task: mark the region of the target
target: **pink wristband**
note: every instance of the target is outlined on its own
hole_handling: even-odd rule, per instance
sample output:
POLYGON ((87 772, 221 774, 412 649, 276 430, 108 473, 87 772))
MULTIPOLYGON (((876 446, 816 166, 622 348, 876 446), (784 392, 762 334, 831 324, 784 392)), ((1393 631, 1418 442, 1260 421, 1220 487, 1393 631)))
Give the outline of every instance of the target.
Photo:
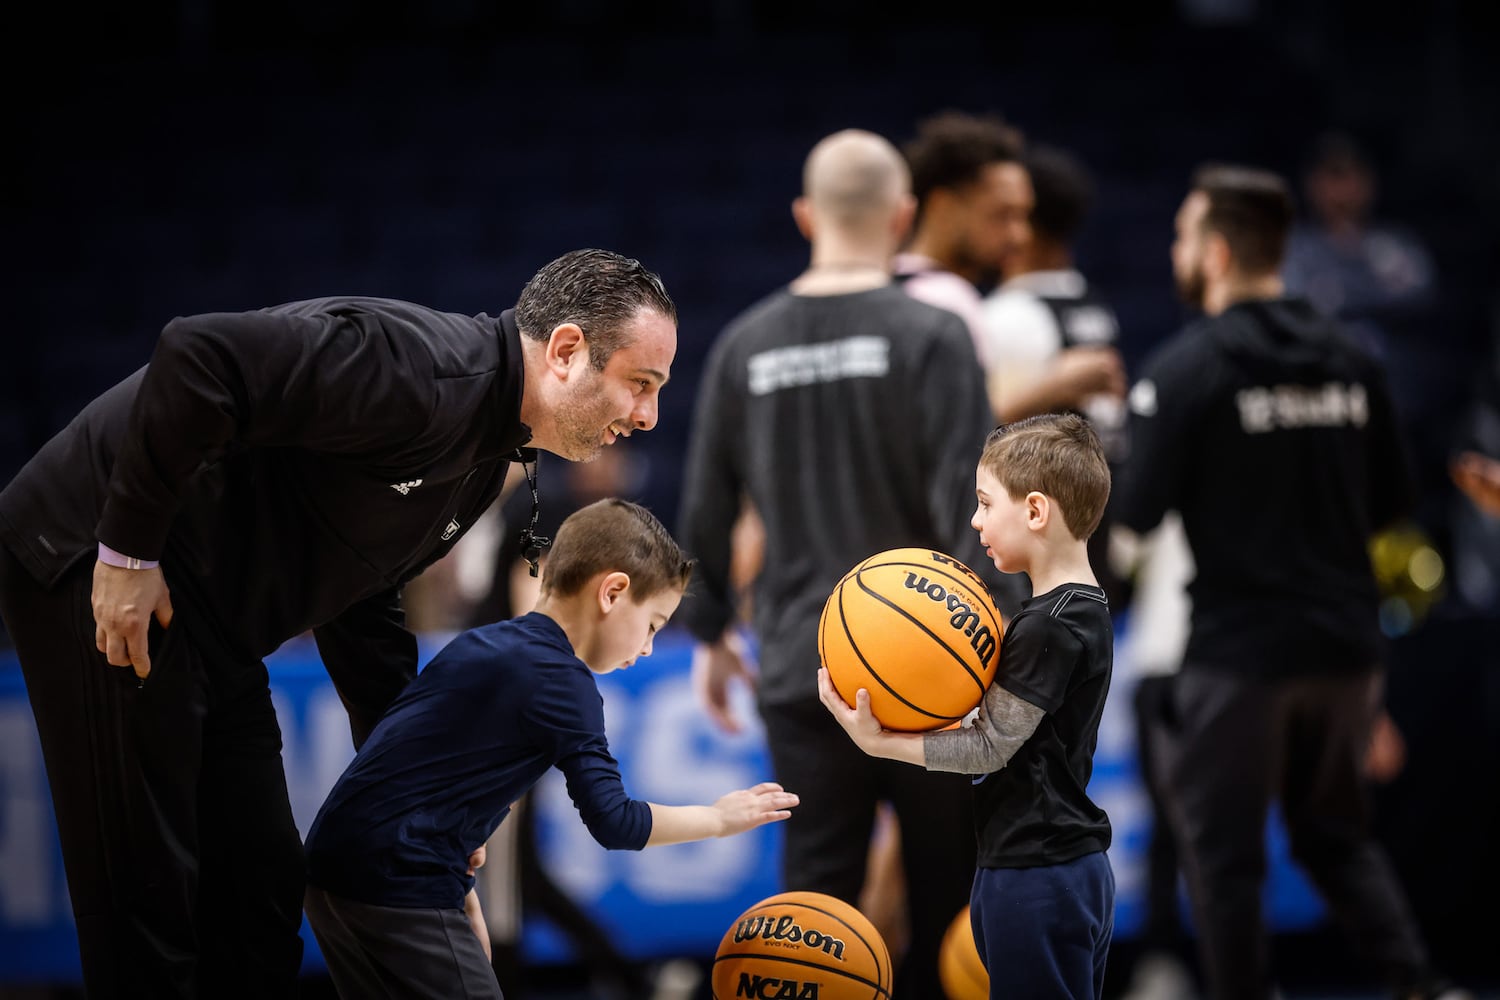
POLYGON ((99 561, 111 566, 122 568, 140 570, 157 568, 160 561, 152 560, 142 560, 124 555, 110 548, 102 543, 98 544, 98 557, 99 561))

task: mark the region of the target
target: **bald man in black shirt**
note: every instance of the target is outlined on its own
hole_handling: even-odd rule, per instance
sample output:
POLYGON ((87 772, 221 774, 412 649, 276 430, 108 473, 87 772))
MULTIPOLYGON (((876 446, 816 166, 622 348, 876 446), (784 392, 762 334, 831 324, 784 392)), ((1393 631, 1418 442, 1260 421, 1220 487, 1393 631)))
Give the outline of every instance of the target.
POLYGON ((973 469, 990 422, 982 371, 969 333, 957 315, 913 299, 891 281, 890 260, 914 209, 904 162, 888 140, 848 129, 822 140, 810 154, 795 219, 812 243, 811 265, 798 279, 755 304, 732 323, 711 351, 700 392, 688 458, 680 540, 698 560, 699 574, 678 615, 698 640, 693 675, 710 714, 726 728, 739 728, 729 706, 729 682, 753 679, 777 779, 804 802, 785 829, 783 876, 786 889, 824 892, 858 905, 878 802, 891 801, 901 825, 911 943, 896 969, 895 995, 941 997, 936 961, 943 932, 967 901, 975 850, 968 782, 961 775, 930 775, 862 756, 823 709, 816 690, 818 617, 833 587, 854 564, 888 547, 919 546, 939 549, 977 566, 982 559, 968 526, 973 469), (754 675, 734 640, 735 601, 730 587, 731 531, 746 495, 764 523, 766 552, 752 601, 761 669, 754 675))

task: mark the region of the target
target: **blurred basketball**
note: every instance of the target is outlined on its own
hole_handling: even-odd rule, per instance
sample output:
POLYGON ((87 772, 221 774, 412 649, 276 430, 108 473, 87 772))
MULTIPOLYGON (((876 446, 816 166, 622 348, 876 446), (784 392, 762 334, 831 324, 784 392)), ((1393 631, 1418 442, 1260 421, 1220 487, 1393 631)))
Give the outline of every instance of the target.
POLYGON ((810 892, 788 892, 765 898, 742 913, 722 938, 711 969, 711 994, 714 1000, 736 1000, 740 998, 815 997, 819 1000, 889 1000, 893 969, 886 944, 869 920, 852 906, 832 896, 810 892))
POLYGON ((951 922, 940 945, 939 962, 940 981, 948 1000, 987 1000, 989 993, 989 976, 981 961, 973 938, 970 909, 966 906, 951 922))
POLYGON ((951 556, 926 548, 900 548, 884 551, 859 563, 839 582, 825 604, 819 627, 820 658, 843 701, 853 706, 858 688, 868 689, 872 712, 886 730, 929 731, 955 725, 980 703, 995 674, 1004 625, 985 585, 973 571, 951 556))

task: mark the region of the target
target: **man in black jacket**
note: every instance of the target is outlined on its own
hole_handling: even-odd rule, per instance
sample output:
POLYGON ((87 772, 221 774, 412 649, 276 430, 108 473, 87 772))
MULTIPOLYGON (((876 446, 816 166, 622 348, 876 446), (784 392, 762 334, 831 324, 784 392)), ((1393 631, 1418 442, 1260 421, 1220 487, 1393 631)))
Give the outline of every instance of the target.
POLYGON ((1130 452, 1113 504, 1118 523, 1144 534, 1169 510, 1179 510, 1194 560, 1190 635, 1173 694, 1163 761, 1165 793, 1188 881, 1208 992, 1216 1000, 1272 996, 1267 936, 1261 910, 1266 823, 1273 801, 1280 806, 1292 849, 1363 956, 1389 978, 1398 998, 1434 995, 1424 944, 1394 871, 1369 832, 1363 760, 1381 695, 1382 653, 1377 591, 1366 549, 1373 532, 1411 509, 1410 477, 1384 373, 1374 359, 1304 301, 1285 298, 1278 271, 1293 210, 1284 180, 1271 173, 1244 167, 1202 168, 1177 216, 1172 259, 1180 292, 1206 315, 1153 352, 1130 394, 1130 452))
POLYGON ((681 540, 699 561, 697 579, 677 616, 699 641, 693 661, 694 682, 712 718, 730 732, 741 726, 730 704, 731 682, 755 681, 774 773, 804 804, 786 827, 782 877, 786 889, 823 892, 858 906, 878 803, 890 801, 900 823, 910 946, 896 966, 895 996, 940 997, 937 956, 944 930, 968 901, 975 855, 970 787, 963 775, 930 774, 862 754, 823 707, 817 694, 818 618, 835 584, 858 562, 889 547, 924 546, 953 554, 978 571, 988 564, 968 522, 974 503, 974 469, 991 423, 982 370, 967 330, 958 315, 909 297, 891 278, 891 257, 911 222, 914 207, 906 165, 887 139, 847 129, 821 140, 806 160, 803 195, 792 206, 798 227, 811 243, 811 266, 787 288, 773 292, 732 322, 710 352, 698 397, 685 473, 681 540), (737 601, 731 583, 732 531, 745 497, 764 523, 764 557, 751 604, 760 653, 756 680, 734 627, 737 601))
POLYGON ((511 462, 534 462, 536 448, 586 462, 619 436, 652 428, 676 347, 676 311, 659 278, 631 259, 598 249, 567 254, 536 272, 512 311, 468 317, 392 300, 330 297, 253 311, 180 317, 166 325, 148 365, 96 399, 25 466, 0 497, 0 612, 15 641, 42 743, 80 942, 85 985, 91 997, 282 996, 293 992, 301 955, 302 845, 289 806, 264 656, 310 628, 360 742, 416 670, 417 641, 403 626, 400 587, 446 553, 500 493, 511 462))

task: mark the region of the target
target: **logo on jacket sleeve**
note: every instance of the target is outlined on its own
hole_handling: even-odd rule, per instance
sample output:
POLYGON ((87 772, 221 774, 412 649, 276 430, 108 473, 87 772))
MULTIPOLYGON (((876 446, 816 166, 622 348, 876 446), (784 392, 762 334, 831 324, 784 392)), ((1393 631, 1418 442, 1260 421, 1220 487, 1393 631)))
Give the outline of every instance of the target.
POLYGON ((1128 401, 1131 412, 1142 417, 1152 417, 1156 415, 1158 408, 1157 390, 1154 381, 1147 379, 1141 379, 1130 389, 1128 401))
POLYGON ((420 478, 414 480, 403 482, 389 484, 392 489, 404 496, 409 494, 410 490, 414 489, 422 484, 423 480, 420 478))

